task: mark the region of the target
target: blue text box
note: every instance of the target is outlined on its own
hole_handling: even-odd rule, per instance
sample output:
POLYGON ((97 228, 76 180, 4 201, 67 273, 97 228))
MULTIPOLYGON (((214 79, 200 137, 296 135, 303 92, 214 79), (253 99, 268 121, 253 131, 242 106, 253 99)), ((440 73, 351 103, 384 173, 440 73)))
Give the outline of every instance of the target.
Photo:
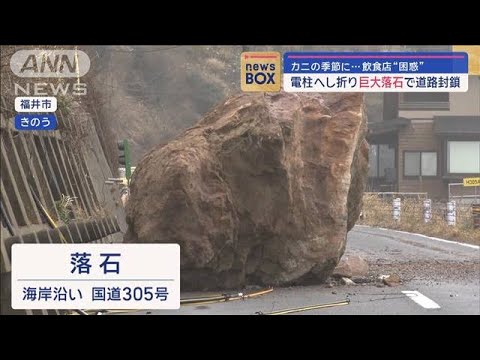
POLYGON ((285 73, 368 73, 419 74, 459 74, 468 73, 468 54, 464 52, 286 52, 284 56, 283 69, 285 73))
POLYGON ((55 130, 57 127, 57 119, 55 114, 17 114, 15 117, 15 128, 18 130, 28 131, 51 130, 55 130))

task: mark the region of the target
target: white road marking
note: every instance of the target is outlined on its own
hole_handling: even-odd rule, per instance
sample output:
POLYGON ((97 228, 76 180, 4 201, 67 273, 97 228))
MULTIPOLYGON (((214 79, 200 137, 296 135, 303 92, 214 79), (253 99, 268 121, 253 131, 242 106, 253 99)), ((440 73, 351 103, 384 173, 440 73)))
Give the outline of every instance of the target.
POLYGON ((438 304, 429 298, 417 291, 402 291, 405 295, 411 299, 419 305, 426 309, 437 309, 441 308, 438 304))
POLYGON ((359 227, 364 227, 374 229, 385 230, 391 232, 403 233, 404 234, 413 235, 437 241, 454 244, 479 250, 480 246, 475 245, 471 244, 458 242, 439 238, 427 236, 422 234, 414 233, 403 231, 384 228, 379 228, 366 225, 355 225, 359 227))

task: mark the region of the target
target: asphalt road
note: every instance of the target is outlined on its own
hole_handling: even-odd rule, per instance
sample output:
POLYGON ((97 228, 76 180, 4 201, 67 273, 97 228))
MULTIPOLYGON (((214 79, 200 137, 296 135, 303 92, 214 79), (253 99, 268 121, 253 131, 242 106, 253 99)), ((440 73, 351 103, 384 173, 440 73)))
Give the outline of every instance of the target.
MULTIPOLYGON (((480 314, 480 251, 478 246, 448 242, 421 236, 388 230, 357 226, 349 233, 346 254, 360 255, 366 259, 370 267, 370 272, 362 284, 350 285, 320 285, 277 288, 271 293, 256 298, 197 306, 184 306, 178 311, 141 311, 130 314, 158 315, 163 314, 238 314, 253 315, 260 311, 264 313, 290 308, 294 308, 349 299, 350 303, 345 306, 301 312, 297 314, 317 315, 338 314, 373 314, 377 315, 390 314, 480 314), (383 285, 377 278, 381 275, 389 275, 394 273, 398 274, 402 281, 398 286, 391 287, 383 285)), ((204 293, 182 293, 182 297, 202 296, 209 295, 204 293)))

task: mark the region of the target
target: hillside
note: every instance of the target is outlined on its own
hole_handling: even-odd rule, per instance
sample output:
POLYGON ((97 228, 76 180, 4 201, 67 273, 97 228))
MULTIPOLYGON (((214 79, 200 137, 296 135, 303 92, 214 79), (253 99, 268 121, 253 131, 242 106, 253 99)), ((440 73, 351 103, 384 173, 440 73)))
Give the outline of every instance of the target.
MULTIPOLYGON (((103 99, 100 109, 101 116, 111 127, 117 138, 129 138, 132 142, 134 164, 151 148, 160 143, 169 141, 194 124, 211 108, 230 95, 240 92, 240 72, 239 61, 242 51, 263 51, 268 50, 283 51, 306 50, 329 51, 378 50, 400 50, 399 47, 370 46, 372 47, 349 46, 197 46, 98 46, 86 48, 92 59, 91 77, 96 90, 103 99)), ((382 94, 368 94, 367 99, 367 109, 369 121, 381 121, 382 101, 382 94)))

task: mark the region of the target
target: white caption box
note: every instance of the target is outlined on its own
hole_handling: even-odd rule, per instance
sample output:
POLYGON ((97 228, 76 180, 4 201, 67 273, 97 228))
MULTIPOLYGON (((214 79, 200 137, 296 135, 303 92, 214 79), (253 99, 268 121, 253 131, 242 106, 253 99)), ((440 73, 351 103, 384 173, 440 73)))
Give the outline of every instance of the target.
POLYGON ((468 92, 468 74, 403 74, 381 73, 376 74, 334 73, 323 74, 293 73, 283 73, 283 89, 287 92, 468 92), (428 78, 434 78, 437 87, 416 87, 418 77, 425 79, 425 84, 428 78), (449 79, 446 84, 442 80, 442 86, 438 86, 440 78, 444 79, 454 77, 458 77, 458 86, 452 87, 449 79), (342 84, 341 88, 337 85, 342 84), (412 83, 416 86, 411 87, 412 83))
POLYGON ((33 113, 42 113, 46 112, 51 113, 55 112, 57 109, 57 101, 56 97, 40 96, 25 96, 21 97, 16 97, 14 102, 15 106, 15 111, 20 113, 24 112, 33 113))
POLYGON ((180 309, 180 248, 178 244, 13 244, 12 249, 12 277, 11 296, 13 309, 180 309))

